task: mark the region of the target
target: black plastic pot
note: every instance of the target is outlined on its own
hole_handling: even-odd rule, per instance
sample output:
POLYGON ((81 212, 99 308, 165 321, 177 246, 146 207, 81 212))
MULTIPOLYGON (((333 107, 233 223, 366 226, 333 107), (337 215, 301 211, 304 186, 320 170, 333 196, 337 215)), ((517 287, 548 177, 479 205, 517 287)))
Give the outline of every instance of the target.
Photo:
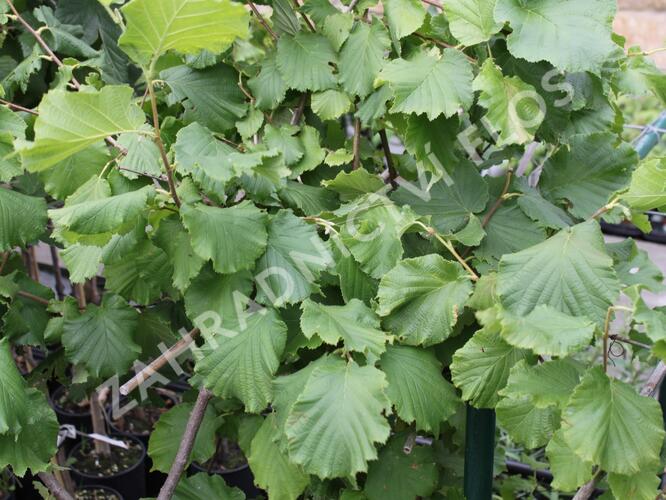
POLYGON ((61 425, 67 424, 74 425, 79 430, 83 432, 92 432, 92 424, 90 411, 79 413, 70 412, 59 406, 56 402, 66 389, 65 385, 60 387, 54 391, 50 398, 51 405, 56 413, 58 420, 61 425))
MULTIPOLYGON (((146 455, 145 466, 146 477, 145 478, 147 495, 151 497, 156 497, 167 478, 167 475, 158 471, 151 471, 153 464, 150 457, 146 455)), ((141 441, 147 450, 150 434, 137 434, 121 430, 115 426, 111 415, 112 411, 110 406, 105 413, 110 432, 117 435, 127 436, 141 441)), ((173 398, 166 395, 161 396, 172 400, 175 406, 176 402, 173 398)), ((125 404, 126 400, 120 403, 125 404)))
POLYGON ((192 463, 190 467, 191 472, 194 473, 204 472, 210 475, 215 474, 222 476, 228 486, 236 487, 243 491, 247 498, 252 499, 262 494, 262 491, 255 486, 254 481, 254 477, 248 464, 246 464, 235 469, 231 469, 223 472, 219 471, 215 471, 210 474, 207 469, 198 463, 192 463))
MULTIPOLYGON (((93 476, 76 470, 76 465, 74 462, 71 467, 71 475, 76 484, 80 486, 97 485, 105 486, 118 491, 124 500, 138 500, 146 496, 145 467, 146 453, 146 449, 143 443, 138 439, 127 436, 122 436, 123 438, 132 440, 140 446, 142 450, 141 458, 133 466, 126 470, 106 477, 93 476)), ((69 459, 76 453, 83 443, 79 442, 70 452, 69 459)))
POLYGON ((116 490, 112 488, 105 486, 96 484, 94 485, 88 485, 77 489, 77 494, 81 491, 89 488, 97 490, 103 490, 108 495, 112 494, 116 496, 118 500, 124 500, 124 497, 116 490))

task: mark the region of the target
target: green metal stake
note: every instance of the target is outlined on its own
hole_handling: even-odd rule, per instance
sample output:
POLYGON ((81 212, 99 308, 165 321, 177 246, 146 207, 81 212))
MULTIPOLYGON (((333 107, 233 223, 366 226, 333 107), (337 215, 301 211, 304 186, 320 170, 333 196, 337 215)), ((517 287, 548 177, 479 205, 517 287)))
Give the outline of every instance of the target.
POLYGON ((476 409, 468 404, 466 418, 465 466, 464 473, 464 493, 467 500, 489 500, 492 496, 495 430, 495 411, 488 409, 476 409))
POLYGON ((638 138, 635 145, 635 148, 641 159, 645 158, 649 153, 658 143, 663 133, 662 130, 666 129, 666 110, 651 124, 646 127, 643 132, 638 138))

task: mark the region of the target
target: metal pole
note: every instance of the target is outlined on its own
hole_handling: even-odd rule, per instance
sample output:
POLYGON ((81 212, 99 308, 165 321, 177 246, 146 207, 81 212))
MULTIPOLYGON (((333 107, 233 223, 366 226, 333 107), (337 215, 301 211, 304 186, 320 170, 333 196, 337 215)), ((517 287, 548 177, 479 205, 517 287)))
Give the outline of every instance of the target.
POLYGON ((490 409, 477 409, 468 404, 466 418, 465 466, 464 473, 464 493, 467 500, 490 500, 492 496, 495 431, 495 411, 490 409))
POLYGON ((649 153, 658 143, 661 138, 662 132, 660 131, 666 128, 666 110, 654 121, 644 129, 640 136, 636 139, 635 148, 641 159, 645 158, 649 153))

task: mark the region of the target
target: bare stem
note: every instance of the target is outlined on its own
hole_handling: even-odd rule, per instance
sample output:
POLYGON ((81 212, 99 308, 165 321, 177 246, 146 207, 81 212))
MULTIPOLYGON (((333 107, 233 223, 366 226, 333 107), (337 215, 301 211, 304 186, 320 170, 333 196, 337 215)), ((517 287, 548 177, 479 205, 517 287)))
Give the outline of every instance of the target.
POLYGON ((639 393, 643 396, 649 397, 653 397, 657 389, 662 382, 666 374, 666 365, 664 362, 660 361, 648 379, 648 380, 639 393))
POLYGON ((64 288, 61 269, 59 264, 59 260, 57 248, 53 245, 49 246, 52 262, 53 270, 55 281, 55 286, 58 299, 62 300, 64 296, 64 288))
POLYGON ((296 10, 301 16, 305 21, 307 25, 311 32, 316 32, 316 29, 314 25, 310 19, 300 10, 300 5, 297 0, 292 0, 294 7, 296 10))
POLYGON ((28 292, 24 291, 18 291, 17 294, 18 295, 23 297, 34 301, 44 305, 49 305, 49 300, 43 298, 28 292))
POLYGON ((206 409, 212 396, 211 392, 204 388, 200 390, 198 397, 191 413, 181 440, 180 446, 172 465, 167 478, 156 500, 170 500, 172 497, 187 464, 194 444, 197 433, 200 427, 205 414, 206 409))
POLYGON ((596 488, 597 483, 600 481, 604 474, 601 470, 598 470, 590 480, 582 486, 578 490, 572 500, 587 500, 591 497, 594 492, 596 488))
POLYGON ((10 108, 15 110, 24 112, 35 115, 39 115, 37 114, 39 113, 32 109, 26 108, 22 106, 13 103, 5 100, 4 99, 0 99, 0 104, 3 104, 10 108))
POLYGON ((309 97, 309 93, 306 92, 301 95, 298 106, 295 111, 290 121, 290 125, 298 125, 304 112, 308 97, 309 97))
POLYGON ((123 395, 127 395, 137 388, 143 382, 156 373, 171 360, 179 356, 194 340, 199 335, 199 328, 195 328, 161 355, 140 371, 131 379, 120 387, 119 391, 123 395))
POLYGON ((278 38, 276 34, 272 29, 265 19, 258 10, 255 4, 251 0, 247 0, 247 2, 253 12, 257 18, 257 19, 262 25, 270 35, 276 42, 278 38))
POLYGON ((421 0, 422 2, 435 7, 441 10, 443 10, 443 6, 438 2, 434 0, 421 0))
POLYGON ((361 126, 359 118, 355 118, 354 123, 353 149, 353 170, 357 170, 360 165, 360 136, 361 126))
POLYGON ((392 152, 391 154, 389 143, 385 129, 380 129, 379 134, 386 161, 389 174, 389 180, 391 184, 395 186, 395 182, 397 175, 393 161, 392 152))
POLYGON ((154 140, 159 150, 161 158, 165 167, 167 180, 171 194, 175 204, 179 207, 182 205, 178 196, 172 170, 161 135, 159 121, 159 117, 157 107, 157 102, 152 81, 148 80, 147 84, 151 105, 154 133, 155 131, 154 140))
POLYGON ((484 218, 481 226, 485 228, 493 216, 500 207, 504 201, 504 197, 507 193, 512 179, 513 173, 510 169, 507 173, 504 186, 502 191, 500 195, 484 218))
POLYGON ((46 472, 42 472, 38 474, 39 479, 44 483, 57 500, 74 500, 73 498, 56 479, 52 474, 46 472))
POLYGON ((603 364, 604 372, 607 372, 608 362, 608 349, 609 333, 611 316, 614 310, 612 306, 608 308, 606 315, 604 323, 603 342, 603 364))
MULTIPOLYGON (((97 392, 95 390, 90 397, 90 408, 93 431, 94 432, 101 435, 106 435, 106 422, 104 416, 104 410, 97 392)), ((109 443, 95 439, 94 441, 95 453, 99 456, 109 456, 111 452, 109 443)))

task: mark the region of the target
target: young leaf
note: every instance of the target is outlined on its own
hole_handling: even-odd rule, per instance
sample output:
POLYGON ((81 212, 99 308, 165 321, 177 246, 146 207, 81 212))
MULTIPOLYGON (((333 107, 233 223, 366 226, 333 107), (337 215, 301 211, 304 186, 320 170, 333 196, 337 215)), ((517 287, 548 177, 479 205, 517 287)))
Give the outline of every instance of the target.
POLYGON ((600 367, 591 367, 573 393, 562 418, 566 422, 564 437, 567 443, 582 460, 599 465, 605 471, 622 474, 634 474, 639 472, 645 467, 658 462, 661 445, 665 435, 660 407, 656 400, 638 395, 633 387, 626 383, 607 376, 600 367))
POLYGON ((330 306, 316 303, 308 299, 302 303, 303 314, 300 321, 302 330, 306 337, 311 338, 317 334, 326 344, 337 345, 342 338, 345 350, 363 353, 370 364, 374 364, 386 349, 386 341, 390 339, 380 328, 380 321, 374 312, 359 300, 353 299, 347 304, 343 306, 330 306))
POLYGON ((490 37, 498 32, 502 27, 502 23, 494 21, 494 12, 496 0, 452 0, 447 3, 446 14, 448 18, 451 32, 460 42, 468 46, 473 45, 487 41, 490 37))
POLYGON ((265 409, 272 398, 272 379, 279 365, 280 357, 284 349, 287 328, 273 309, 253 313, 239 322, 237 331, 214 336, 206 341, 210 351, 205 357, 197 362, 196 370, 203 378, 204 384, 220 398, 236 397, 244 403, 247 412, 258 413, 265 409))
POLYGON ((634 172, 631 181, 628 192, 623 195, 623 199, 633 208, 637 210, 648 210, 660 208, 666 205, 666 165, 663 159, 652 159, 642 162, 634 172))
POLYGON ((167 0, 159 2, 148 0, 133 0, 123 6, 122 11, 126 19, 127 27, 119 40, 120 47, 136 62, 150 71, 159 57, 168 51, 173 50, 185 54, 195 54, 203 49, 216 53, 222 52, 237 38, 248 38, 249 13, 241 5, 227 0, 167 0))
POLYGON ((395 99, 390 112, 425 114, 432 121, 442 113, 445 117, 450 117, 457 113, 459 108, 468 109, 473 102, 473 93, 471 87, 473 77, 471 65, 461 52, 455 49, 445 49, 441 55, 437 51, 429 52, 419 51, 409 60, 397 59, 386 64, 377 78, 377 82, 386 82, 390 85, 395 99))
POLYGON ((384 317, 384 325, 391 331, 395 333, 400 341, 405 344, 430 346, 441 342, 450 336, 467 299, 472 291, 472 285, 468 275, 459 264, 449 261, 438 255, 433 254, 421 257, 403 260, 381 279, 377 296, 379 304, 377 311, 380 316, 384 317))
POLYGON ((221 273, 232 273, 242 270, 253 268, 256 260, 263 252, 266 247, 267 236, 266 227, 267 215, 249 202, 245 201, 238 205, 227 208, 211 207, 203 204, 191 205, 184 205, 181 209, 181 214, 184 225, 190 234, 192 246, 197 255, 206 260, 212 259, 214 269, 221 273))
POLYGON ((545 304, 571 316, 586 316, 602 328, 607 308, 613 304, 619 293, 619 284, 612 266, 612 259, 606 254, 603 239, 597 223, 590 221, 559 232, 544 242, 519 252, 502 257, 499 269, 497 290, 501 301, 505 308, 518 315, 527 315, 539 305, 545 304))
POLYGON ((338 358, 329 358, 324 364, 313 370, 304 389, 293 405, 286 423, 286 433, 289 444, 289 455, 292 462, 303 466, 304 470, 323 479, 327 478, 352 476, 358 472, 367 471, 368 461, 378 458, 375 443, 385 442, 390 432, 390 427, 382 413, 388 409, 389 403, 384 393, 386 382, 384 374, 370 365, 361 367, 352 361, 348 363, 338 358))
POLYGON ((125 86, 105 86, 100 91, 68 92, 61 90, 54 90, 46 94, 39 106, 39 115, 34 125, 35 137, 34 142, 26 143, 19 149, 25 168, 30 171, 41 171, 104 139, 109 136, 125 132, 133 132, 146 133, 139 129, 144 122, 144 114, 132 101, 132 88, 125 86))
POLYGON ((388 346, 380 361, 380 367, 385 374, 388 382, 386 393, 396 410, 397 415, 404 421, 408 423, 415 422, 416 429, 439 435, 440 424, 454 414, 459 401, 454 388, 442 375, 442 367, 432 351, 406 346, 388 346))
POLYGON ((395 40, 399 40, 409 35, 421 27, 425 21, 426 11, 424 5, 418 0, 386 0, 384 7, 389 28, 392 36, 395 40))

